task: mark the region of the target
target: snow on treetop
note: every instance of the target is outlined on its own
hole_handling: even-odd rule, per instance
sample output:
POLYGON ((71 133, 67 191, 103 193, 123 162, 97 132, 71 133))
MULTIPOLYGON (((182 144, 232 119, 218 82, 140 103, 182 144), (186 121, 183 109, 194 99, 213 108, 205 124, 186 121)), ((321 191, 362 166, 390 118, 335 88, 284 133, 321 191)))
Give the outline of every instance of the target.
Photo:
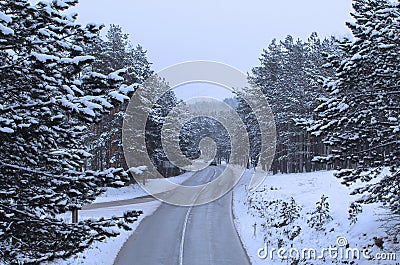
POLYGON ((51 55, 43 54, 35 52, 31 52, 31 55, 35 57, 36 59, 37 60, 43 63, 46 63, 48 61, 52 62, 57 61, 61 60, 60 59, 59 57, 51 55))
POLYGON ((80 131, 83 131, 87 129, 87 126, 76 126, 75 128, 80 131))
POLYGON ((106 79, 108 78, 104 75, 99 73, 91 72, 89 73, 87 73, 84 77, 83 75, 82 79, 88 79, 97 78, 102 79, 106 79))
POLYGON ((83 52, 83 48, 79 46, 75 45, 72 45, 71 48, 75 51, 79 52, 83 52))
POLYGON ((81 110, 83 111, 82 112, 89 116, 94 117, 96 116, 95 112, 91 109, 89 108, 85 108, 81 110))
POLYGON ((53 32, 47 29, 41 28, 43 29, 39 29, 38 32, 38 33, 47 37, 55 36, 58 35, 53 32))
MULTIPOLYGON (((2 117, 0 117, 0 122, 5 123, 3 124, 10 125, 13 121, 14 120, 4 118, 2 117)), ((0 109, 4 109, 4 106, 0 105, 0 109)))
POLYGON ((12 22, 12 18, 4 13, 5 12, 0 11, 0 21, 3 21, 7 23, 11 23, 12 22))
POLYGON ((119 88, 119 92, 120 92, 125 95, 126 95, 131 92, 134 92, 135 90, 135 86, 139 85, 138 84, 134 84, 129 86, 123 85, 119 88))
POLYGON ((82 99, 88 101, 89 100, 94 101, 100 103, 103 107, 107 108, 111 108, 114 106, 108 102, 105 98, 97 96, 87 96, 82 99))
POLYGON ((92 110, 99 109, 103 109, 103 106, 99 104, 95 103, 91 101, 92 99, 93 101, 94 97, 88 96, 84 97, 79 101, 88 108, 92 110))
POLYGON ((86 27, 101 28, 105 26, 103 23, 102 23, 90 22, 86 24, 88 26, 86 27))
POLYGON ((62 106, 63 106, 72 110, 77 111, 78 109, 76 105, 71 102, 65 97, 64 96, 61 100, 61 102, 62 106))
POLYGON ((362 56, 358 53, 354 55, 351 59, 351 61, 355 61, 363 59, 362 58, 362 56))
POLYGON ((129 168, 129 171, 134 173, 137 174, 142 174, 146 169, 147 171, 147 166, 138 166, 140 167, 135 167, 129 168))
POLYGON ((53 2, 52 2, 54 6, 62 8, 68 8, 70 4, 74 4, 78 1, 62 0, 53 0, 53 2))
POLYGON ((121 75, 125 74, 127 71, 127 69, 122 69, 118 70, 109 74, 108 77, 110 79, 114 81, 124 81, 124 79, 121 75))
POLYGON ((343 102, 340 102, 337 107, 340 113, 341 112, 342 112, 348 109, 349 107, 349 105, 343 102))
POLYGON ((5 133, 10 133, 8 134, 14 133, 14 130, 10 128, 6 127, 0 127, 0 132, 5 133))
POLYGON ((337 85, 341 82, 337 80, 333 80, 335 81, 330 81, 326 82, 326 83, 325 85, 329 88, 333 89, 337 87, 337 85))
POLYGON ((0 24, 0 32, 4 35, 14 35, 14 31, 11 29, 7 27, 2 24, 0 24))
POLYGON ((96 59, 95 58, 94 56, 77 56, 73 58, 61 58, 60 62, 61 62, 65 64, 74 64, 76 65, 88 63, 96 59))
POLYGON ((92 153, 91 155, 90 153, 83 150, 77 150, 77 153, 84 157, 92 157, 92 153))
POLYGON ((73 58, 73 63, 79 65, 77 64, 84 63, 89 63, 87 62, 95 60, 95 57, 93 56, 77 56, 73 58))
POLYGON ((383 49, 388 49, 393 48, 397 46, 396 44, 380 44, 378 47, 378 48, 383 49))
POLYGON ((113 91, 109 93, 109 96, 116 100, 120 102, 124 102, 124 100, 129 100, 129 97, 126 96, 117 92, 118 91, 113 91))

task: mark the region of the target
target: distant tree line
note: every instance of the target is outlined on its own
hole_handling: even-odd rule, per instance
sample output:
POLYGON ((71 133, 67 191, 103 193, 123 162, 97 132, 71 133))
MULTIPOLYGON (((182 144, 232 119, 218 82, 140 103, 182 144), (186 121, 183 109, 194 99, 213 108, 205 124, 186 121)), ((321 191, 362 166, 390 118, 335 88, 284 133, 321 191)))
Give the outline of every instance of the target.
MULTIPOLYGON (((312 111, 317 107, 316 98, 324 97, 326 93, 319 82, 322 76, 332 76, 334 71, 324 68, 324 54, 337 52, 338 46, 333 38, 321 40, 314 32, 307 41, 295 40, 290 35, 281 41, 273 40, 269 46, 263 52, 260 59, 260 66, 253 68, 249 78, 251 85, 260 88, 267 99, 274 114, 277 133, 276 151, 271 170, 275 173, 286 173, 309 172, 331 167, 312 162, 314 155, 320 155, 328 153, 328 147, 322 143, 321 138, 312 136, 310 132, 304 131, 301 127, 297 126, 295 120, 299 118, 312 119, 316 114, 312 111)), ((251 144, 250 164, 254 165, 258 163, 261 142, 258 122, 254 114, 259 110, 252 110, 243 99, 238 97, 239 105, 237 109, 247 128, 251 144)), ((248 93, 252 93, 250 87, 248 93)))

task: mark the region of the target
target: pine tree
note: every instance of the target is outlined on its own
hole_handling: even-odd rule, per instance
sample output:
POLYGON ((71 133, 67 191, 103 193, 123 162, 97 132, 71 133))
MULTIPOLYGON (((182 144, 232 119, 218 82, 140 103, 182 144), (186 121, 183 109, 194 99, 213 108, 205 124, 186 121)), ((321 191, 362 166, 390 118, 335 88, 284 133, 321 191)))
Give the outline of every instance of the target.
POLYGON ((399 43, 400 27, 398 21, 400 14, 400 3, 387 0, 355 0, 353 6, 355 11, 352 15, 356 21, 347 24, 354 36, 354 40, 343 39, 340 43, 342 57, 334 54, 327 58, 328 64, 335 72, 335 77, 325 78, 325 87, 330 94, 323 99, 316 111, 318 117, 311 125, 309 129, 313 134, 323 136, 324 143, 331 146, 332 152, 327 156, 318 158, 322 161, 329 162, 337 160, 347 162, 341 171, 337 175, 345 185, 350 185, 359 180, 367 184, 354 190, 352 194, 361 194, 365 195, 357 202, 364 203, 372 203, 379 202, 390 208, 393 213, 400 214, 400 179, 399 175, 400 165, 399 159, 400 145, 399 137, 400 127, 399 89, 400 71, 400 47, 399 43), (390 172, 384 173, 386 167, 390 172))
POLYGON ((122 78, 123 70, 105 75, 83 69, 94 61, 95 57, 85 55, 83 47, 95 39, 101 27, 93 24, 82 26, 75 23, 76 15, 66 15, 63 11, 76 4, 76 0, 60 0, 49 3, 43 1, 33 6, 26 0, 0 1, 0 70, 0 178, 0 262, 11 264, 34 264, 59 257, 67 257, 86 248, 94 241, 118 235, 118 231, 111 231, 108 227, 119 227, 128 228, 125 223, 135 221, 140 212, 131 211, 121 217, 107 220, 87 220, 74 224, 67 224, 57 218, 57 214, 81 208, 83 204, 91 203, 105 186, 119 187, 129 181, 129 177, 121 169, 109 168, 102 171, 89 171, 84 169, 84 160, 91 156, 84 147, 82 138, 90 125, 101 120, 123 94, 124 90, 119 84, 122 78))
POLYGON ((200 137, 201 139, 202 129, 205 125, 203 124, 201 119, 192 119, 183 125, 180 136, 180 145, 182 152, 185 156, 186 157, 192 160, 200 158, 199 141, 200 137))
MULTIPOLYGON (((237 153, 239 159, 241 156, 241 161, 237 164, 249 167, 250 165, 254 167, 258 165, 259 157, 260 159, 261 146, 262 142, 261 141, 261 137, 260 126, 258 122, 257 118, 255 114, 255 110, 251 108, 244 98, 237 95, 238 106, 237 110, 242 121, 246 128, 247 134, 249 140, 250 148, 249 157, 244 157, 237 153)), ((257 95, 257 93, 253 92, 253 88, 246 88, 247 98, 253 93, 253 94, 257 95)))
POLYGON ((323 230, 326 223, 333 219, 330 214, 329 203, 327 200, 328 199, 326 196, 322 195, 321 199, 316 204, 316 209, 308 214, 310 214, 310 218, 307 221, 307 222, 311 228, 315 228, 318 231, 323 230))
POLYGON ((128 50, 127 50, 129 43, 129 38, 127 34, 123 33, 122 28, 118 25, 111 24, 109 29, 106 35, 105 51, 107 58, 106 62, 108 67, 108 71, 113 70, 125 68, 124 67, 128 64, 126 63, 128 50))
MULTIPOLYGON (((179 113, 174 114, 172 120, 166 120, 166 118, 178 103, 177 99, 173 91, 169 89, 168 85, 160 79, 155 85, 155 86, 159 88, 163 86, 167 92, 160 97, 150 113, 146 126, 146 143, 149 154, 153 163, 161 173, 163 170, 163 161, 169 161, 164 149, 176 142, 174 146, 179 146, 179 141, 180 129, 176 120, 178 117, 183 118, 179 113), (162 136, 162 130, 166 128, 167 132, 162 136)), ((187 164, 179 164, 179 168, 187 164)), ((170 157, 175 162, 177 162, 174 157, 170 157)), ((175 155, 173 153, 169 155, 175 155)))
POLYGON ((356 203, 353 202, 349 207, 349 218, 350 224, 355 224, 358 220, 358 214, 362 213, 362 206, 360 204, 356 203))
MULTIPOLYGON (((146 82, 140 85, 133 96, 133 100, 126 110, 124 118, 124 135, 128 135, 125 139, 127 145, 124 146, 124 152, 130 154, 126 157, 128 166, 137 164, 146 165, 150 169, 154 169, 164 173, 163 162, 168 160, 164 150, 165 148, 164 143, 167 147, 170 141, 177 140, 176 146, 179 146, 179 136, 180 128, 173 126, 170 137, 164 137, 165 142, 162 144, 162 132, 163 126, 166 126, 165 119, 170 112, 178 103, 174 93, 164 81, 156 75, 152 75, 146 82), (144 139, 142 133, 144 133, 144 139)), ((144 182, 148 178, 153 178, 157 176, 156 172, 145 172, 141 177, 144 182)), ((175 175, 182 172, 176 168, 171 172, 175 175)))
POLYGON ((301 207, 297 205, 297 204, 292 196, 289 202, 283 201, 280 206, 279 213, 279 227, 285 226, 290 224, 294 221, 300 217, 300 215, 301 207))
MULTIPOLYGON (((124 79, 126 86, 124 90, 126 95, 130 98, 135 89, 153 74, 153 72, 150 67, 151 63, 147 61, 146 52, 139 44, 135 49, 129 40, 129 35, 124 33, 120 26, 111 24, 104 41, 98 33, 95 41, 85 46, 85 51, 96 58, 90 65, 89 69, 104 74, 111 72, 118 71, 123 69, 125 72, 124 79)), ((93 126, 91 132, 86 138, 86 142, 90 147, 94 157, 88 161, 89 168, 96 169, 102 169, 109 166, 120 167, 126 168, 122 146, 122 126, 124 114, 127 104, 120 104, 111 110, 111 113, 100 123, 93 126)))
POLYGON ((147 51, 143 49, 142 45, 138 45, 134 48, 130 47, 129 46, 127 59, 128 79, 126 79, 132 83, 142 83, 146 80, 153 74, 153 70, 151 68, 151 64, 147 58, 147 51))

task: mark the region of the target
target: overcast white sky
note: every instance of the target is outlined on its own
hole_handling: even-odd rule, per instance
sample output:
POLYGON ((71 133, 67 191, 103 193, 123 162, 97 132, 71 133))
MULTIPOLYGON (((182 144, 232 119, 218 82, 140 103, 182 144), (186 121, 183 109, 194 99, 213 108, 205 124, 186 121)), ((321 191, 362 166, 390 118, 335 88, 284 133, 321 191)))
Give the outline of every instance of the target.
POLYGON ((244 72, 249 72, 251 68, 258 65, 258 59, 262 51, 270 42, 273 38, 282 39, 289 33, 296 38, 306 39, 314 30, 322 37, 333 35, 350 35, 344 23, 350 20, 351 0, 252 0, 248 1, 228 0, 203 0, 199 1, 167 0, 80 0, 79 5, 72 10, 79 13, 79 22, 84 23, 91 22, 121 25, 124 31, 129 34, 133 43, 142 45, 148 52, 148 58, 153 64, 153 68, 157 71, 176 63, 193 60, 211 60, 225 63, 237 68, 244 72))

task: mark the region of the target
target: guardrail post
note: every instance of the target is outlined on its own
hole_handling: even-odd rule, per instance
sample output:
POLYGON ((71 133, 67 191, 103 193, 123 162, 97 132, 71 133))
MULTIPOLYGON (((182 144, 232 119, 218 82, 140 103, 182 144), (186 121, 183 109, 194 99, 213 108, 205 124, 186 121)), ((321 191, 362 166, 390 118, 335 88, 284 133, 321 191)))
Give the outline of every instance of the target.
POLYGON ((78 211, 79 210, 76 209, 72 210, 72 223, 78 223, 78 211))

